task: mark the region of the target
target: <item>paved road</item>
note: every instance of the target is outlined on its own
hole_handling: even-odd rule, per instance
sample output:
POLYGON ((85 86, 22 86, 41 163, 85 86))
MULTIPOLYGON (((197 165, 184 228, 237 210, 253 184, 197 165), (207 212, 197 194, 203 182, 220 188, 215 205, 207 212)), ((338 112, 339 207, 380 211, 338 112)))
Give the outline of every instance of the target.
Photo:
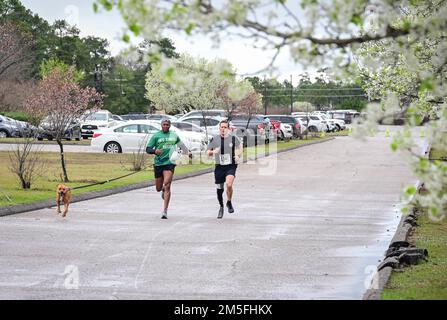
MULTIPOLYGON (((33 146, 33 150, 37 151, 48 152, 60 152, 60 147, 56 144, 36 144, 33 146)), ((64 145, 64 152, 94 152, 90 147, 90 145, 64 145)), ((12 143, 11 144, 7 143, 0 143, 0 151, 8 151, 16 149, 16 145, 12 143)))
POLYGON ((280 154, 275 158, 241 166, 238 171, 234 201, 236 214, 225 213, 224 219, 218 221, 212 174, 174 182, 172 206, 168 220, 160 220, 161 199, 152 187, 98 199, 73 204, 66 220, 56 216, 53 208, 0 218, 0 299, 287 299, 360 299, 366 290, 365 283, 380 260, 394 233, 400 218, 398 210, 399 194, 404 186, 416 182, 398 154, 390 152, 389 141, 382 133, 364 143, 346 137, 280 154))

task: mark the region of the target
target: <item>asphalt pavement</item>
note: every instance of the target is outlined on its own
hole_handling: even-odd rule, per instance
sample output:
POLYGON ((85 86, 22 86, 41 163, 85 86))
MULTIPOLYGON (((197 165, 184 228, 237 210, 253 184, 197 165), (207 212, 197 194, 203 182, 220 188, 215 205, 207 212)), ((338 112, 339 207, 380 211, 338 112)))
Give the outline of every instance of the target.
POLYGON ((66 219, 57 216, 54 208, 14 215, 0 218, 0 299, 361 299, 368 286, 375 268, 379 264, 400 220, 399 201, 402 188, 416 181, 400 154, 391 152, 389 139, 383 130, 363 143, 350 137, 339 137, 334 140, 301 148, 242 165, 238 168, 233 202, 236 212, 230 215, 226 210, 223 220, 216 219, 218 210, 213 175, 209 174, 174 182, 168 221, 160 219, 162 200, 152 187, 73 204, 66 219))

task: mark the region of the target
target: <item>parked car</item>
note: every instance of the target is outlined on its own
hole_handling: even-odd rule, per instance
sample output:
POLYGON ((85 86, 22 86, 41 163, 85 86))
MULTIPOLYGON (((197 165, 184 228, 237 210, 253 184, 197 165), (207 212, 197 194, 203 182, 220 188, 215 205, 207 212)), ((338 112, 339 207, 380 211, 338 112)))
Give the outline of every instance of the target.
POLYGON ((279 139, 284 140, 289 140, 293 138, 293 129, 292 125, 280 122, 280 134, 279 139))
POLYGON ((206 117, 205 119, 201 116, 197 116, 195 117, 188 117, 176 121, 179 122, 192 123, 198 126, 207 132, 211 136, 219 134, 219 124, 222 119, 219 117, 206 117))
POLYGON ((123 115, 121 115, 121 118, 126 121, 129 120, 146 120, 148 116, 148 115, 142 112, 130 112, 130 113, 123 115))
POLYGON ((106 110, 101 110, 94 113, 88 114, 85 119, 85 120, 81 122, 81 133, 83 140, 93 136, 94 133, 100 129, 111 127, 116 125, 117 121, 113 119, 113 114, 106 110))
POLYGON ((346 124, 348 124, 352 123, 353 119, 359 117, 360 117, 360 113, 358 111, 354 110, 331 110, 327 112, 330 114, 331 114, 331 118, 343 120, 346 124))
POLYGON ((0 138, 9 137, 29 137, 34 136, 38 129, 27 122, 18 120, 2 115, 0 115, 0 138))
MULTIPOLYGON (((91 147, 95 152, 118 153, 122 153, 137 152, 142 149, 145 153, 145 147, 152 135, 161 130, 161 125, 159 121, 149 120, 131 120, 113 127, 103 129, 94 133, 91 142, 91 147)), ((204 151, 208 142, 203 137, 203 133, 182 131, 171 125, 171 130, 177 133, 186 146, 193 152, 204 151)))
POLYGON ((128 120, 125 120, 122 116, 113 114, 112 117, 116 122, 121 122, 119 121, 123 122, 128 120))
POLYGON ((272 125, 272 130, 273 130, 277 138, 281 138, 281 122, 277 120, 272 119, 268 119, 270 120, 271 127, 272 125))
POLYGON ((300 124, 300 127, 301 135, 303 135, 307 134, 308 130, 307 129, 307 125, 304 120, 298 117, 293 117, 298 120, 300 124))
POLYGON ((333 114, 327 113, 326 116, 332 120, 334 121, 336 128, 337 126, 337 131, 345 130, 346 129, 346 125, 345 121, 341 119, 333 118, 333 114))
POLYGON ((171 125, 183 131, 188 131, 197 132, 205 134, 205 130, 196 124, 188 122, 184 121, 186 122, 173 121, 172 123, 171 121, 171 125))
POLYGON ((187 118, 196 117, 202 117, 202 119, 204 114, 206 118, 207 117, 213 117, 228 118, 228 113, 226 110, 220 109, 210 109, 208 110, 194 110, 185 114, 181 116, 176 120, 181 121, 182 121, 187 118))
POLYGON ((172 122, 177 120, 177 118, 170 115, 162 114, 147 114, 146 117, 147 120, 156 120, 161 121, 163 119, 168 119, 172 122))
MULTIPOLYGON (((271 140, 275 139, 274 135, 273 130, 266 126, 265 116, 258 115, 234 114, 231 118, 231 124, 235 127, 236 135, 241 138, 242 138, 244 142, 244 146, 247 146, 248 141, 256 145, 271 140)), ((270 121, 266 125, 270 126, 270 121)))
MULTIPOLYGON (((39 126, 37 133, 37 140, 41 140, 45 139, 52 140, 56 138, 57 134, 56 130, 52 127, 51 122, 49 117, 45 117, 42 121, 39 126)), ((66 140, 70 140, 74 139, 78 141, 81 140, 81 131, 80 122, 74 121, 69 124, 66 127, 62 138, 66 140)))
POLYGON ((282 122, 281 123, 289 124, 292 126, 293 130, 293 138, 302 138, 302 135, 300 126, 301 126, 299 121, 294 117, 289 115, 269 115, 267 116, 271 119, 277 120, 282 122))
POLYGON ((320 112, 321 113, 314 113, 310 115, 319 117, 322 122, 327 124, 326 125, 327 129, 326 130, 327 132, 331 132, 338 131, 338 127, 336 126, 335 121, 334 119, 330 118, 324 113, 320 112))
POLYGON ((13 137, 21 137, 22 133, 21 134, 22 126, 20 126, 10 118, 0 115, 0 138, 13 137))
POLYGON ((307 116, 294 116, 300 119, 306 124, 308 132, 320 132, 327 131, 328 128, 326 122, 322 119, 315 115, 311 115, 307 116))

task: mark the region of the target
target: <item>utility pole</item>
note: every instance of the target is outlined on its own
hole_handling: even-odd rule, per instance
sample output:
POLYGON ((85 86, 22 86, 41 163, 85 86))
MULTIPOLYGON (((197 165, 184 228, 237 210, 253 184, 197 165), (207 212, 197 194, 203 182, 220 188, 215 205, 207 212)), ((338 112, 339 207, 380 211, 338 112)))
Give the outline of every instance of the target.
MULTIPOLYGON (((114 80, 119 82, 120 92, 120 100, 122 101, 122 99, 126 94, 123 88, 122 82, 125 81, 127 81, 127 79, 123 79, 120 70, 119 74, 119 78, 114 80)), ((122 110, 122 102, 119 107, 118 108, 121 113, 122 110)))
POLYGON ((96 66, 95 64, 94 79, 95 87, 97 92, 102 93, 103 93, 103 78, 101 66, 98 63, 96 66))
POLYGON ((293 111, 293 88, 292 75, 290 75, 290 81, 291 87, 290 96, 291 94, 290 98, 291 96, 290 105, 290 110, 291 110, 290 112, 292 115, 293 111))
POLYGON ((264 100, 264 114, 267 115, 267 90, 266 86, 267 86, 266 80, 266 76, 264 74, 264 98, 263 96, 264 100))

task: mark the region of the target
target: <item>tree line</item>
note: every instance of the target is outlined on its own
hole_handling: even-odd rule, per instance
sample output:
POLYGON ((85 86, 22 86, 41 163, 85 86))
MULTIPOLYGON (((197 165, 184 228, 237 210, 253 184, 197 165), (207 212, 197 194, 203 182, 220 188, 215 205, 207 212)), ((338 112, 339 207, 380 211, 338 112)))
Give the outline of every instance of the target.
POLYGON ((109 49, 109 42, 105 39, 91 36, 81 37, 79 28, 70 25, 64 20, 57 20, 51 24, 23 6, 19 0, 0 0, 0 111, 17 111, 31 94, 35 91, 37 82, 43 78, 41 73, 43 65, 50 61, 57 61, 57 65, 73 66, 82 76, 79 84, 83 87, 92 87, 104 97, 104 107, 114 113, 123 114, 130 112, 149 112, 151 103, 145 96, 145 77, 150 68, 150 63, 143 58, 151 46, 158 45, 166 56, 177 56, 173 43, 168 39, 141 43, 132 57, 122 54, 113 57, 109 49))

